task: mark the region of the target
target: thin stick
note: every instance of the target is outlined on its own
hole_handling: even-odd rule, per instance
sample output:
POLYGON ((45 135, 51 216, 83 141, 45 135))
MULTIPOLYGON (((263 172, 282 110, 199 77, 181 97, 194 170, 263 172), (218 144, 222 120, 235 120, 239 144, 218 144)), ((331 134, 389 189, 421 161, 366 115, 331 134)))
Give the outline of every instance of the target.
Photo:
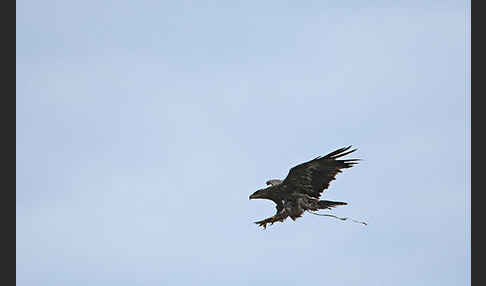
POLYGON ((311 211, 307 210, 307 212, 308 212, 315 215, 321 216, 325 216, 332 217, 345 221, 345 220, 350 219, 352 221, 356 223, 360 223, 364 225, 368 225, 367 224, 366 222, 363 222, 348 218, 349 217, 338 217, 334 215, 327 214, 323 214, 315 213, 311 211))

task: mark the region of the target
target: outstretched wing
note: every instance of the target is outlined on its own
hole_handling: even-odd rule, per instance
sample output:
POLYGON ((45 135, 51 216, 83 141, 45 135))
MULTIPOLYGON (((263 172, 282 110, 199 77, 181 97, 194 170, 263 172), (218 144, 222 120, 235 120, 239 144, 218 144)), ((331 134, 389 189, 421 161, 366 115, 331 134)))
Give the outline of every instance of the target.
POLYGON ((348 151, 352 146, 347 147, 341 148, 322 157, 318 157, 312 160, 293 167, 283 182, 289 185, 290 190, 306 194, 310 196, 318 199, 323 191, 328 188, 331 181, 334 180, 336 175, 342 171, 340 169, 349 168, 358 163, 359 159, 335 160, 357 150, 355 149, 348 151))

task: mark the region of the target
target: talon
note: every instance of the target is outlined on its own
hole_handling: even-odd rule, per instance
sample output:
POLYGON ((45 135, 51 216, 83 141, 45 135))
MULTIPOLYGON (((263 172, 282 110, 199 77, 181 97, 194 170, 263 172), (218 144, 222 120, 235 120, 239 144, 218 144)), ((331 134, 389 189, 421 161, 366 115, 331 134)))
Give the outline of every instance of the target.
POLYGON ((260 221, 254 222, 257 224, 265 229, 266 229, 267 225, 268 224, 272 225, 276 222, 281 221, 279 222, 283 222, 284 219, 282 217, 278 217, 274 216, 260 221))

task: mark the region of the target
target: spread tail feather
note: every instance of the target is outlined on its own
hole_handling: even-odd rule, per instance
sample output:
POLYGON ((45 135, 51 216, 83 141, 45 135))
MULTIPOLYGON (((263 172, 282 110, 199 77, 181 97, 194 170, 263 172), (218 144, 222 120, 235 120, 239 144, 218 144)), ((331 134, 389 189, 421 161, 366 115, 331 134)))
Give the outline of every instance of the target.
POLYGON ((319 204, 319 209, 329 209, 336 206, 341 205, 347 205, 347 203, 345 202, 333 201, 321 200, 317 203, 319 204))

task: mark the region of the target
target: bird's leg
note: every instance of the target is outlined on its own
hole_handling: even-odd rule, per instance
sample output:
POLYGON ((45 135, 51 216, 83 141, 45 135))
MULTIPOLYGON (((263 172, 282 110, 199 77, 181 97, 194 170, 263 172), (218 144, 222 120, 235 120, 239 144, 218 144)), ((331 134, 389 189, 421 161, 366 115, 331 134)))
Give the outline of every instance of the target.
POLYGON ((281 212, 269 218, 260 221, 254 222, 257 224, 265 229, 266 229, 267 224, 270 223, 270 225, 274 225, 272 224, 279 221, 282 223, 287 216, 281 212))
POLYGON ((280 220, 275 217, 277 216, 273 216, 271 217, 260 221, 254 222, 257 224, 260 226, 262 226, 265 230, 267 225, 269 222, 271 225, 275 222, 280 220))
POLYGON ((267 224, 271 222, 272 222, 273 225, 273 217, 271 217, 260 221, 254 222, 257 224, 260 226, 262 226, 265 230, 267 225, 267 224))

